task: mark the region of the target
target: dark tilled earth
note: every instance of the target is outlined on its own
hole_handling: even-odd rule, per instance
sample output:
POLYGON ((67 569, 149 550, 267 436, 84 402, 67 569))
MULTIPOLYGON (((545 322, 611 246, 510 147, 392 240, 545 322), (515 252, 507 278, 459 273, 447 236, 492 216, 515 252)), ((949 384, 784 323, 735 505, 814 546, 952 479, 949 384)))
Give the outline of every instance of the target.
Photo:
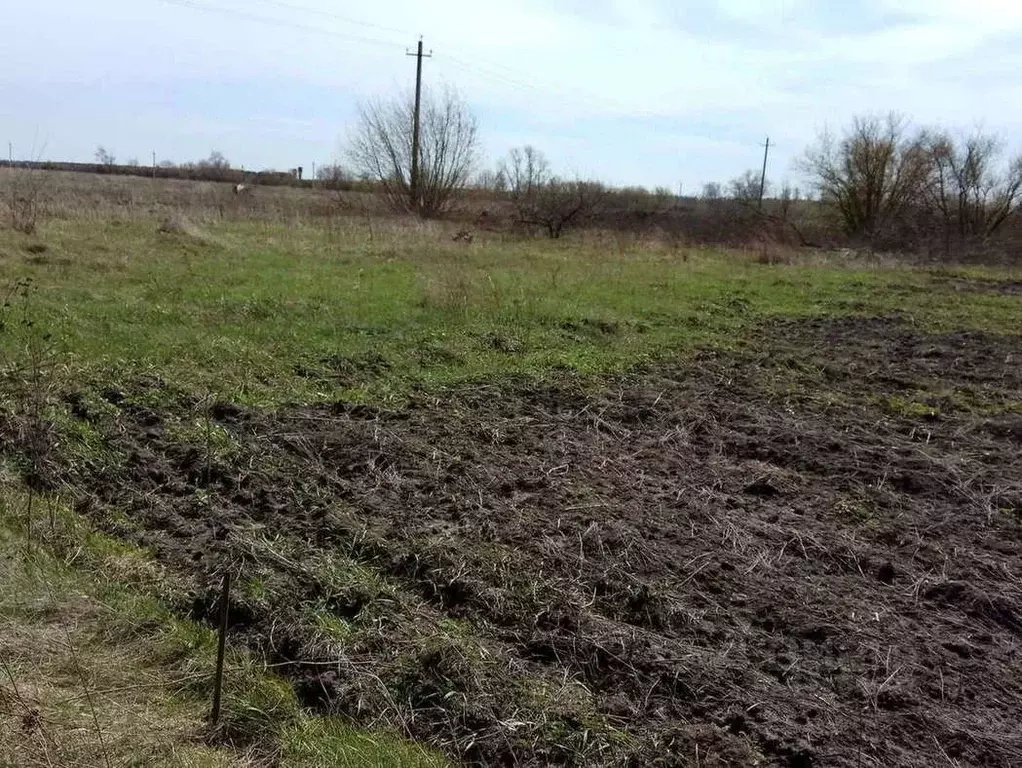
POLYGON ((220 402, 207 409, 152 381, 100 392, 68 393, 69 411, 101 435, 111 459, 71 460, 60 446, 40 457, 37 481, 74 493, 80 507, 108 530, 152 548, 159 559, 197 585, 178 607, 210 619, 218 572, 233 567, 240 579, 231 614, 233 636, 283 666, 306 705, 372 725, 386 723, 471 764, 898 766, 1022 765, 1022 581, 1022 338, 973 333, 926 334, 897 318, 773 321, 736 352, 703 352, 687 363, 636 371, 585 391, 570 383, 542 388, 480 386, 415 396, 397 412, 347 405, 285 408, 271 414, 220 402), (209 410, 205 442, 179 428, 209 410))

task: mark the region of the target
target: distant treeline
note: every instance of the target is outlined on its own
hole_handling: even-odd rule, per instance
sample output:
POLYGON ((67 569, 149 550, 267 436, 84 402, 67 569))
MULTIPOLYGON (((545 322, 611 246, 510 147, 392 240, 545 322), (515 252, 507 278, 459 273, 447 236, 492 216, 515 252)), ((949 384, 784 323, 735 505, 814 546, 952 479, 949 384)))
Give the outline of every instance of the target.
POLYGON ((294 173, 277 171, 249 171, 201 162, 176 165, 164 163, 154 168, 149 166, 101 163, 86 163, 47 161, 17 161, 0 163, 0 167, 10 167, 39 170, 134 176, 165 179, 254 184, 269 186, 291 186, 295 187, 336 186, 330 182, 316 182, 309 179, 299 180, 294 173))

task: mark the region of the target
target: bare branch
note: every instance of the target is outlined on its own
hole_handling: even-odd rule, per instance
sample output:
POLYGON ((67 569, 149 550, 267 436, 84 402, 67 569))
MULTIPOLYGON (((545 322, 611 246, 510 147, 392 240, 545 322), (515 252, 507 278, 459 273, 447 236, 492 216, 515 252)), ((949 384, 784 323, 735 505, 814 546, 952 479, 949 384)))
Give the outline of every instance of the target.
POLYGON ((506 181, 508 197, 514 206, 519 224, 544 228, 550 238, 559 238, 566 228, 594 215, 601 207, 606 196, 606 188, 598 182, 579 180, 564 180, 551 175, 549 163, 543 153, 531 146, 512 149, 501 163, 498 175, 506 181))
POLYGON ((415 210, 423 216, 437 215, 446 209, 456 194, 467 185, 475 165, 478 142, 478 123, 455 91, 447 89, 438 97, 424 91, 421 107, 419 201, 411 200, 411 174, 413 97, 405 96, 391 101, 373 100, 360 105, 358 124, 349 138, 347 154, 352 166, 361 176, 378 182, 393 206, 405 210, 415 210))
POLYGON ((883 118, 873 116, 856 118, 839 142, 828 132, 823 132, 802 159, 800 165, 815 187, 821 201, 837 213, 847 234, 875 238, 887 232, 909 210, 919 202, 930 173, 929 158, 921 139, 908 137, 908 124, 902 116, 892 113, 883 118))

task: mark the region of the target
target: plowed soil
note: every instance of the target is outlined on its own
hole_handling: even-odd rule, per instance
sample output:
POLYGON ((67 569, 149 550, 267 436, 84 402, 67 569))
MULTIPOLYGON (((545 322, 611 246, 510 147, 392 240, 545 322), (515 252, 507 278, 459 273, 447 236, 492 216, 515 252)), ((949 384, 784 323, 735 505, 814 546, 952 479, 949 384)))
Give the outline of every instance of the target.
POLYGON ((72 412, 98 429, 120 462, 70 463, 54 452, 45 481, 72 487, 83 509, 110 530, 151 547, 158 557, 198 586, 183 607, 210 619, 219 572, 231 566, 245 584, 232 605, 232 635, 282 664, 308 705, 370 724, 388 723, 472 764, 906 766, 1022 764, 1022 352, 1020 337, 923 333, 899 318, 771 322, 737 352, 704 352, 685 364, 653 366, 584 390, 570 382, 550 387, 480 386, 417 395, 394 412, 341 404, 262 411, 217 402, 208 427, 230 445, 220 453, 171 429, 198 408, 185 397, 172 406, 144 405, 163 384, 138 382, 104 393, 115 414, 92 413, 81 393, 71 393, 72 412), (309 619, 311 605, 350 633, 332 644, 309 619), (347 565, 348 581, 336 578, 338 557, 347 565))

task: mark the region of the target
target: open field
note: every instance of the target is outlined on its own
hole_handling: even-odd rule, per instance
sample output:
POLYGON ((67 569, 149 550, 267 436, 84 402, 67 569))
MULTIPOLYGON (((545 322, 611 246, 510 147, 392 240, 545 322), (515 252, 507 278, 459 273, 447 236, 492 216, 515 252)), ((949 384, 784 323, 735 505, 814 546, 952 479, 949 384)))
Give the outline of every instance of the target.
MULTIPOLYGON (((1022 271, 907 268, 889 258, 688 249, 655 237, 585 233, 556 243, 482 232, 469 244, 451 241, 451 226, 341 210, 326 196, 296 199, 289 189, 238 203, 210 184, 190 198, 188 186, 118 180, 131 194, 63 189, 33 236, 0 230, 0 269, 10 292, 2 335, 6 376, 0 433, 10 473, 5 531, 32 540, 25 493, 35 494, 37 545, 51 558, 44 499, 108 547, 114 542, 166 576, 137 585, 137 564, 112 580, 166 607, 145 625, 162 638, 171 625, 209 634, 222 569, 232 568, 239 582, 231 608, 231 642, 244 669, 270 664, 287 703, 270 751, 227 739, 189 765, 298 763, 296 741, 355 755, 361 733, 400 733, 456 760, 475 764, 676 765, 1016 765, 1022 758, 1015 713, 1022 704, 1022 479, 1022 271)), ((147 659, 146 674, 164 676, 174 695, 151 704, 180 711, 179 742, 199 739, 202 682, 182 695, 173 682, 194 671, 176 653, 147 659)), ((426 764, 433 759, 391 736, 376 736, 367 764, 426 764)), ((38 615, 4 604, 4 615, 39 633, 38 615)), ((66 604, 66 578, 47 590, 48 598, 66 604)), ((0 581, 8 592, 27 577, 13 570, 0 581)), ((94 654, 120 652, 108 638, 94 654)))

